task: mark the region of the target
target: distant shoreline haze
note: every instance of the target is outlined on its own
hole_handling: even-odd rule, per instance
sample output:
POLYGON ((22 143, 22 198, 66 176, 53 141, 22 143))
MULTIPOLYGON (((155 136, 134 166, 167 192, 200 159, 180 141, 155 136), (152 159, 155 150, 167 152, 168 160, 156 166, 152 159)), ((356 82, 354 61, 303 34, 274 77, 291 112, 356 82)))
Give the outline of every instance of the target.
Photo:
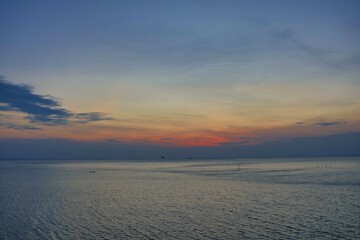
POLYGON ((261 158, 284 157, 316 157, 339 156, 356 156, 360 155, 360 133, 349 133, 345 134, 330 135, 323 137, 312 137, 294 138, 271 141, 253 145, 227 144, 215 147, 170 147, 144 144, 140 145, 114 142, 89 142, 60 139, 0 139, 0 159, 87 159, 91 160, 100 159, 159 159, 164 156, 164 160, 193 158, 196 159, 218 159, 241 158, 261 158))

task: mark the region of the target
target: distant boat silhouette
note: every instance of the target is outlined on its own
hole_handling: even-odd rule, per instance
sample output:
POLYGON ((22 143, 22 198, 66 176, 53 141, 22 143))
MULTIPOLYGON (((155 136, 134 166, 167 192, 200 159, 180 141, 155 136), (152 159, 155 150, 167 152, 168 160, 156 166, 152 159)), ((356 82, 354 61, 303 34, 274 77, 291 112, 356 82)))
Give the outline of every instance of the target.
POLYGON ((95 170, 90 170, 89 173, 95 173, 95 170))
POLYGON ((161 156, 161 159, 165 159, 165 156, 161 156))

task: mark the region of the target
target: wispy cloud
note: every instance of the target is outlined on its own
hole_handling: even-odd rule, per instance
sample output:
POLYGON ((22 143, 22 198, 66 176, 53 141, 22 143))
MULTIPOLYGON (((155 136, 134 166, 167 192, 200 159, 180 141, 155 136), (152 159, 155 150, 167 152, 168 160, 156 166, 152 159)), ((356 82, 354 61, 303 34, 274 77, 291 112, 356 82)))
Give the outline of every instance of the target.
POLYGON ((329 53, 329 52, 319 48, 315 47, 309 45, 304 43, 297 38, 292 29, 289 29, 291 28, 280 31, 276 31, 274 34, 275 37, 281 40, 288 42, 293 45, 293 46, 299 50, 308 54, 321 62, 322 62, 326 64, 330 64, 327 58, 324 57, 325 54, 329 53))
POLYGON ((6 128, 20 130, 41 130, 41 128, 36 127, 28 125, 22 125, 11 123, 0 123, 0 126, 4 126, 6 128))
MULTIPOLYGON (((21 84, 15 84, 0 78, 0 111, 21 112, 27 114, 26 119, 31 123, 52 126, 57 125, 76 124, 83 124, 96 121, 107 120, 112 120, 111 118, 105 117, 104 113, 97 112, 81 113, 74 113, 62 107, 60 103, 52 97, 48 95, 41 95, 34 93, 34 89, 30 86, 21 84)), ((19 129, 16 125, 2 124, 8 128, 19 129)), ((28 129, 33 128, 28 125, 28 129)))
POLYGON ((98 112, 90 112, 86 113, 81 113, 73 114, 74 120, 75 118, 74 122, 79 123, 86 123, 99 121, 108 120, 114 120, 113 118, 107 117, 106 118, 106 114, 98 112))
POLYGON ((341 68, 350 68, 359 69, 360 63, 360 54, 358 53, 340 61, 339 61, 333 65, 334 67, 341 68))
POLYGON ((321 47, 316 47, 305 43, 295 34, 293 29, 289 28, 284 30, 279 31, 275 31, 274 34, 275 38, 288 43, 292 45, 296 49, 305 53, 317 60, 326 66, 332 68, 344 69, 349 68, 358 68, 360 64, 360 54, 356 53, 343 59, 331 59, 329 56, 330 51, 319 48, 321 47))
POLYGON ((335 121, 333 122, 319 122, 314 124, 314 125, 327 127, 328 126, 332 126, 337 125, 346 124, 346 122, 335 121))

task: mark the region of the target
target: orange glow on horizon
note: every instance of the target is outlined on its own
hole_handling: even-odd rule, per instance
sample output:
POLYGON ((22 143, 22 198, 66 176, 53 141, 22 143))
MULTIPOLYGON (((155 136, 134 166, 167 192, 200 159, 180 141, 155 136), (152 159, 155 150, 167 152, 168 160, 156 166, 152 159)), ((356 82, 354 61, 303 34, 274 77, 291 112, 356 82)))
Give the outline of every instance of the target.
POLYGON ((297 124, 281 126, 269 126, 261 128, 250 128, 238 126, 232 126, 219 130, 206 129, 200 130, 168 130, 149 128, 126 128, 110 126, 103 126, 67 125, 55 127, 48 127, 44 126, 43 130, 27 131, 21 131, 14 129, 1 128, 1 138, 24 139, 67 139, 76 141, 93 142, 103 142, 110 141, 127 144, 134 144, 175 147, 215 147, 231 143, 242 145, 255 145, 267 141, 284 138, 315 136, 322 136, 332 134, 342 133, 356 129, 360 129, 360 123, 337 125, 339 126, 325 127, 318 126, 311 124, 297 124))

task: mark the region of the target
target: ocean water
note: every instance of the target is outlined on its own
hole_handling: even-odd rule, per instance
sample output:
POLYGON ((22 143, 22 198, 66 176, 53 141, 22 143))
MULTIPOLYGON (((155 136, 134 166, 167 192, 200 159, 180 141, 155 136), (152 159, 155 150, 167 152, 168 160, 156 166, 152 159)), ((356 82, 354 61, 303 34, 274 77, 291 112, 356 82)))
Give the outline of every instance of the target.
POLYGON ((129 161, 0 161, 0 239, 360 239, 360 158, 304 158, 268 159, 165 161, 161 162, 129 161))

